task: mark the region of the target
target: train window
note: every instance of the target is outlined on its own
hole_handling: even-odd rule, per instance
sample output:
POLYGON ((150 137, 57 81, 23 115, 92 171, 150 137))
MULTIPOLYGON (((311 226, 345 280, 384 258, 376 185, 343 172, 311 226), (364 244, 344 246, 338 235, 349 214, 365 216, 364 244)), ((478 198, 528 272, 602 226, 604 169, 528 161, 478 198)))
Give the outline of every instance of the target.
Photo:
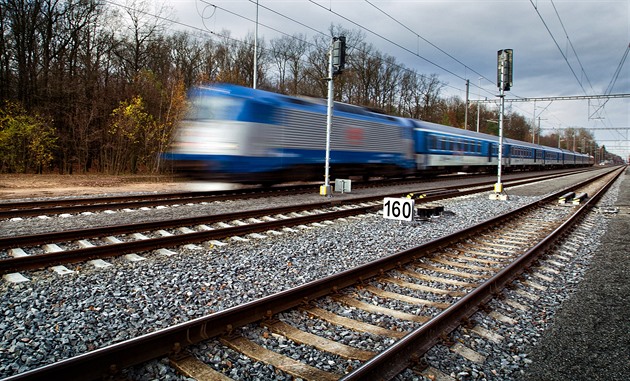
POLYGON ((431 150, 436 150, 437 148, 437 140, 435 136, 433 135, 429 135, 428 138, 428 148, 431 150))
POLYGON ((191 120, 232 120, 239 116, 245 103, 242 99, 238 99, 219 96, 196 96, 191 99, 191 106, 186 116, 186 119, 191 120))

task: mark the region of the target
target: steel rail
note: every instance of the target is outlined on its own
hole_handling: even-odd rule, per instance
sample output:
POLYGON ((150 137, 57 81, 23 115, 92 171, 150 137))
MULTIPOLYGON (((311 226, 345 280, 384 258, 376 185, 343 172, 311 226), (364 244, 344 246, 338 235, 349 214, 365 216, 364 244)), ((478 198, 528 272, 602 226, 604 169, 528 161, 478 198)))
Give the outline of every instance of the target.
POLYGON ((576 224, 579 220, 601 197, 624 170, 618 170, 617 174, 612 178, 592 197, 579 207, 575 213, 546 237, 515 260, 509 265, 473 290, 437 316, 390 347, 342 378, 343 381, 370 380, 387 380, 391 379, 418 360, 425 353, 439 341, 443 335, 449 333, 460 325, 460 322, 470 317, 478 310, 480 306, 490 301, 496 294, 528 268, 536 261, 540 254, 546 252, 570 229, 576 224))
MULTIPOLYGON (((267 231, 284 227, 317 222, 329 219, 336 219, 364 213, 375 208, 374 206, 364 206, 355 208, 321 213, 288 219, 282 219, 220 229, 181 234, 177 235, 111 244, 86 248, 4 259, 0 259, 0 274, 35 269, 61 264, 79 262, 94 258, 103 258, 147 251, 161 248, 179 246, 184 244, 202 242, 212 240, 223 239, 228 237, 267 231)), ((304 210, 303 206, 294 206, 285 210, 304 210)), ((253 212, 247 212, 249 216, 253 212)))
POLYGON ((190 192, 164 193, 149 195, 135 195, 108 197, 82 198, 39 201, 28 201, 13 203, 0 204, 0 219, 35 216, 45 214, 75 213, 85 211, 98 211, 111 209, 136 208, 182 203, 196 203, 218 201, 229 199, 276 196, 286 193, 292 194, 301 193, 312 190, 314 186, 299 185, 283 188, 255 189, 247 189, 224 191, 190 192))
MULTIPOLYGON (((313 191, 313 184, 309 185, 291 185, 275 188, 252 188, 222 191, 190 192, 179 192, 167 193, 105 197, 96 197, 31 201, 25 201, 10 203, 0 203, 0 220, 4 219, 22 217, 30 217, 49 214, 76 213, 86 211, 99 211, 111 209, 150 207, 168 204, 185 203, 196 203, 217 201, 232 199, 276 196, 286 194, 297 194, 313 191)), ((381 180, 358 184, 360 189, 386 183, 391 185, 393 180, 381 180)), ((456 180, 466 177, 446 177, 441 180, 456 180)), ((485 182, 482 184, 491 184, 494 182, 485 182)))
MULTIPOLYGON (((123 234, 169 228, 202 224, 209 224, 224 221, 247 218, 253 218, 262 216, 287 213, 304 210, 305 206, 313 209, 330 207, 353 203, 370 202, 379 200, 385 197, 400 197, 402 192, 394 192, 381 194, 374 196, 355 197, 341 201, 325 201, 304 205, 262 209, 188 218, 157 221, 153 222, 138 223, 83 229, 76 229, 59 232, 42 233, 29 235, 0 237, 0 250, 13 248, 23 245, 31 246, 48 243, 52 243, 76 239, 99 237, 116 234, 123 234)), ((428 195, 417 203, 437 201, 446 198, 466 195, 493 189, 494 181, 490 181, 466 186, 472 187, 491 185, 485 188, 464 190, 454 193, 449 193, 445 191, 454 190, 462 186, 458 185, 449 187, 424 189, 404 192, 405 193, 424 193, 428 195), (444 193, 439 194, 438 190, 444 193)), ((505 181, 506 186, 512 186, 526 184, 532 179, 540 179, 536 177, 528 177, 505 181)), ((567 174, 546 175, 543 179, 553 179, 567 174)))
MULTIPOLYGON (((273 195, 284 193, 300 193, 304 191, 313 191, 315 184, 295 184, 264 188, 246 188, 227 190, 169 192, 149 194, 138 194, 118 196, 95 196, 68 198, 64 199, 56 198, 40 200, 9 202, 0 202, 0 218, 25 209, 35 209, 35 212, 70 212, 81 206, 87 209, 88 207, 100 208, 104 206, 116 207, 149 206, 151 202, 158 200, 164 203, 169 203, 193 201, 198 202, 208 200, 219 200, 230 197, 249 197, 273 195)), ((362 188, 383 185, 389 185, 393 182, 417 182, 423 178, 411 178, 406 180, 394 179, 354 182, 353 186, 362 188)), ((450 176, 448 177, 434 178, 434 180, 453 180, 471 176, 450 176)))
MULTIPOLYGON (((67 199, 53 199, 30 201, 22 201, 6 203, 0 203, 0 219, 31 216, 49 213, 71 213, 80 211, 146 207, 159 205, 181 203, 217 201, 229 199, 277 196, 284 194, 296 194, 313 191, 315 184, 298 184, 266 188, 247 188, 228 190, 170 192, 151 194, 142 194, 119 196, 75 198, 67 199)), ((375 180, 367 182, 355 182, 354 187, 361 188, 389 184, 396 180, 375 180)), ((416 182, 420 180, 416 178, 405 182, 416 182)), ((450 180, 455 179, 450 177, 443 179, 450 180)))
POLYGON ((324 208, 334 206, 331 202, 261 209, 204 216, 139 223, 108 226, 84 229, 77 229, 58 232, 43 233, 31 235, 0 237, 0 250, 25 245, 31 246, 40 244, 57 242, 82 238, 88 238, 99 237, 117 234, 124 234, 176 227, 197 225, 200 224, 210 224, 222 221, 227 221, 239 219, 253 218, 263 216, 288 213, 310 209, 324 208))
MULTIPOLYGON (((546 197, 542 200, 531 203, 501 216, 485 221, 456 233, 436 239, 420 246, 382 258, 328 277, 324 278, 241 305, 237 306, 119 343, 6 378, 5 381, 50 379, 83 380, 99 379, 117 373, 122 369, 163 356, 180 354, 185 347, 220 335, 231 333, 235 328, 261 320, 288 309, 296 307, 317 298, 333 293, 391 269, 398 268, 418 258, 464 238, 475 235, 479 231, 509 220, 542 202, 546 202, 608 174, 608 172, 564 189, 546 197)), ((366 379, 363 374, 384 374, 383 368, 392 351, 406 359, 405 364, 409 363, 413 357, 410 352, 401 351, 398 343, 414 343, 417 333, 413 332, 406 336, 387 350, 387 357, 379 355, 348 376, 366 379)), ((458 303, 443 312, 440 316, 447 312, 451 315, 463 307, 458 303)), ((498 291, 494 287, 489 287, 491 291, 498 291)), ((502 272, 492 278, 497 278, 502 272)))

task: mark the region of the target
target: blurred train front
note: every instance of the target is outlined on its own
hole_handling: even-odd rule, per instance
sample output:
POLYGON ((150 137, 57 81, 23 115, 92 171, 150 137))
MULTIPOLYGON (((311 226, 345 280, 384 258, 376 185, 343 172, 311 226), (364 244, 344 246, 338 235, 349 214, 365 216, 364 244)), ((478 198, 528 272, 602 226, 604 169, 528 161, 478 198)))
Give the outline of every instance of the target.
POLYGON ((273 123, 273 108, 265 107, 261 101, 238 93, 239 87, 200 87, 192 89, 189 95, 190 108, 185 118, 180 122, 173 141, 170 152, 166 154, 166 158, 172 160, 176 171, 191 179, 247 183, 257 183, 265 180, 259 175, 265 165, 265 139, 269 138, 264 132, 266 124, 273 123))

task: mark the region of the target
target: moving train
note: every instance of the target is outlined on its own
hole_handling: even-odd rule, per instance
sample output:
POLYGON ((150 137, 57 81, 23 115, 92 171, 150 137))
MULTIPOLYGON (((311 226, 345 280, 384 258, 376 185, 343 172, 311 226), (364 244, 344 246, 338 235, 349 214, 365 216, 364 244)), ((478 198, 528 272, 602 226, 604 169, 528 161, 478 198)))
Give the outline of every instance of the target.
MULTIPOLYGON (((324 99, 288 96, 229 84, 215 84, 194 88, 189 93, 190 111, 178 127, 170 151, 164 155, 172 161, 176 170, 191 178, 237 183, 269 185, 282 182, 323 180, 325 158, 327 105, 324 99)), ((330 179, 339 178, 402 177, 432 175, 461 171, 472 172, 497 171, 499 138, 495 136, 412 119, 391 116, 363 107, 337 102, 333 106, 332 128, 330 148, 330 179)), ((504 138, 502 167, 504 171, 593 166, 593 159, 586 154, 504 138)))

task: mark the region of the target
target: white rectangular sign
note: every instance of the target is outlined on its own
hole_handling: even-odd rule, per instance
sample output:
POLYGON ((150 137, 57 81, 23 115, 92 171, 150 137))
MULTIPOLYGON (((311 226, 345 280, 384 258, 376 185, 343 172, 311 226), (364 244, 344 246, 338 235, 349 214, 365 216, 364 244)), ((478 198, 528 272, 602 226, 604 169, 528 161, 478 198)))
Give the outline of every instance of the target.
POLYGON ((414 199, 406 198, 384 198, 383 205, 383 217, 389 219, 403 220, 408 221, 412 221, 414 216, 415 203, 414 199))

